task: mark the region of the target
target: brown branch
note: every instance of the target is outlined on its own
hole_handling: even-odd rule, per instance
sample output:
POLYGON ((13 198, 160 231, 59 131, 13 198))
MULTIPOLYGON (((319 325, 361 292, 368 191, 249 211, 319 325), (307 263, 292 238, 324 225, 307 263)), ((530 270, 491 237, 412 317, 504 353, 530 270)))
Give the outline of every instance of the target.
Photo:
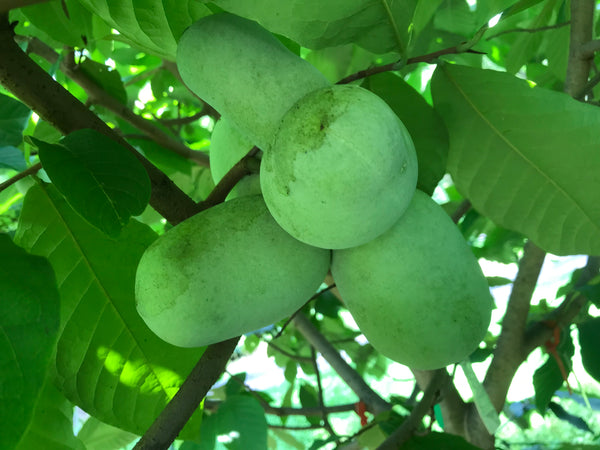
POLYGON ((593 56, 582 54, 581 50, 592 40, 593 32, 595 0, 579 0, 571 2, 571 22, 569 52, 564 91, 574 98, 579 99, 586 86, 590 71, 593 56))
POLYGON ((41 117, 65 135, 80 129, 93 129, 109 137, 122 145, 138 158, 148 173, 152 186, 150 205, 173 224, 179 223, 198 211, 198 206, 167 177, 97 116, 86 107, 25 54, 15 42, 13 29, 6 16, 0 16, 0 83, 41 117))
POLYGON ((523 353, 526 355, 530 353, 535 349, 543 344, 552 337, 553 330, 546 325, 547 321, 551 321, 556 324, 559 328, 563 328, 571 323, 584 306, 588 304, 588 300, 585 295, 581 294, 577 289, 587 283, 600 273, 600 257, 588 257, 587 263, 575 284, 574 290, 567 295, 559 307, 550 313, 543 319, 532 324, 527 328, 524 339, 523 348, 523 353))
POLYGON ((583 59, 589 59, 593 58, 596 52, 600 51, 600 39, 594 39, 596 40, 591 40, 582 44, 579 48, 579 57, 583 59))
POLYGON ((235 348, 239 337, 215 344, 208 347, 190 374, 175 395, 135 446, 133 450, 164 450, 170 446, 196 409, 209 390, 223 372, 229 357, 235 348))
MULTIPOLYGON (((60 70, 73 81, 83 88, 88 96, 88 103, 99 105, 104 107, 143 132, 159 145, 185 158, 193 160, 200 165, 208 167, 208 158, 206 154, 193 150, 164 132, 151 121, 138 115, 104 90, 84 72, 80 70, 73 57, 72 51, 60 61, 60 70)), ((28 46, 28 52, 37 54, 52 64, 59 62, 59 56, 53 49, 37 38, 26 39, 28 46)), ((23 41, 21 36, 18 40, 23 41)))
POLYGON ((240 180, 245 176, 258 171, 258 163, 255 157, 259 150, 257 147, 253 147, 246 156, 245 156, 229 170, 227 174, 222 178, 204 201, 200 202, 201 207, 205 209, 223 202, 231 191, 240 180))
POLYGON ((502 410, 511 381, 517 369, 524 360, 525 356, 522 351, 526 325, 531 300, 545 257, 546 253, 529 240, 524 247, 524 253, 519 264, 519 269, 509 298, 505 315, 502 322, 502 330, 497 343, 492 360, 483 383, 497 412, 502 410))
POLYGON ((463 216, 470 210, 472 206, 470 201, 468 199, 464 199, 459 205, 453 213, 452 212, 451 218, 455 224, 459 224, 458 223, 463 216))
POLYGON ((338 352, 310 321, 304 314, 297 314, 294 319, 293 322, 296 327, 313 347, 318 351, 336 372, 358 396, 365 404, 368 410, 374 414, 378 414, 391 409, 391 405, 379 396, 352 367, 348 365, 338 352))
POLYGON ((42 168, 41 163, 37 163, 7 180, 0 184, 0 192, 6 189, 20 180, 30 175, 34 174, 42 168))
POLYGON ((486 42, 490 40, 505 34, 522 32, 527 33, 536 33, 542 31, 557 29, 561 28, 565 26, 570 25, 571 21, 565 21, 567 22, 562 22, 554 25, 535 28, 516 28, 502 31, 492 35, 486 38, 486 42))
POLYGON ((317 391, 319 406, 320 411, 321 409, 321 419, 323 422, 323 428, 332 436, 337 440, 338 442, 339 438, 332 427, 329 421, 326 407, 324 401, 323 388, 321 378, 320 370, 317 363, 316 353, 314 347, 311 347, 311 361, 313 368, 315 372, 317 384, 317 391))
POLYGON ((361 79, 381 73, 391 71, 395 71, 400 69, 407 65, 409 65, 423 62, 427 63, 431 63, 441 56, 452 54, 466 53, 483 54, 486 53, 469 49, 461 51, 460 46, 455 46, 420 56, 410 58, 405 61, 401 60, 388 64, 359 71, 344 78, 338 81, 336 84, 346 84, 361 79))
POLYGON ((420 425, 424 417, 431 409, 435 401, 437 396, 443 385, 448 379, 448 375, 445 369, 438 369, 434 374, 428 384, 420 401, 413 409, 407 419, 405 419, 401 426, 394 431, 378 448, 378 450, 392 450, 400 448, 407 441, 411 438, 420 425))

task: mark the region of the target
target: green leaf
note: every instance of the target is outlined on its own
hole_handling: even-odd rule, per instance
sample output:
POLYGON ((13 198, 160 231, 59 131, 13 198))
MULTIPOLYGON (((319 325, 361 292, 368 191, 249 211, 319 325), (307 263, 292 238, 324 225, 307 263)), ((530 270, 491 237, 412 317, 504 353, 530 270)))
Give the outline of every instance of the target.
MULTIPOLYGON (((506 69, 508 73, 514 74, 537 53, 544 37, 543 33, 518 33, 518 36, 511 47, 506 60, 506 69)), ((534 16, 532 23, 526 28, 539 28, 548 25, 550 19, 557 0, 550 0, 545 3, 544 7, 540 13, 534 16)))
POLYGON ((30 20, 33 25, 44 32, 53 39, 68 46, 77 47, 85 45, 86 41, 84 37, 92 36, 92 15, 82 7, 77 0, 63 0, 40 3, 27 7, 21 9, 22 13, 30 20))
MULTIPOLYGON (((313 408, 319 406, 317 391, 310 385, 306 383, 301 383, 299 391, 299 396, 300 402, 303 408, 313 408)), ((321 423, 321 420, 319 416, 306 416, 306 419, 313 425, 317 425, 321 423)))
POLYGON ((60 301, 53 270, 47 260, 38 256, 32 256, 14 244, 6 234, 0 234, 0 255, 3 265, 0 276, 0 421, 3 430, 0 434, 0 448, 10 449, 17 444, 30 423, 38 397, 43 386, 58 334, 60 301))
POLYGON ((381 54, 393 51, 404 55, 409 43, 409 30, 417 0, 348 0, 332 2, 323 2, 319 0, 290 0, 283 2, 276 0, 258 0, 251 2, 244 0, 217 0, 213 2, 228 12, 257 21, 269 31, 291 38, 305 48, 316 49, 354 43, 372 52, 381 54))
POLYGON ((284 372, 284 376, 287 381, 291 383, 293 383, 296 378, 298 369, 298 363, 290 359, 286 365, 284 372))
POLYGON ((31 112, 29 108, 22 103, 6 95, 0 94, 0 147, 10 146, 17 147, 22 141, 22 135, 24 130, 28 123, 31 112))
POLYGON ((0 147, 0 168, 11 169, 19 171, 25 170, 27 168, 23 153, 15 147, 11 146, 6 146, 4 147, 0 147))
MULTIPOLYGON (((533 379, 533 383, 535 391, 535 404, 540 414, 544 414, 554 394, 564 383, 564 379, 559 366, 555 358, 549 353, 547 361, 534 372, 533 379)), ((572 366, 571 359, 574 353, 574 345, 568 331, 562 330, 560 336, 560 342, 556 350, 558 355, 561 360, 567 374, 570 372, 572 366)))
MULTIPOLYGON (((55 383, 68 399, 100 420, 133 433, 142 434, 173 396, 204 350, 173 347, 159 339, 146 326, 136 311, 134 296, 135 272, 143 251, 157 237, 148 227, 133 220, 123 229, 118 239, 112 239, 91 226, 76 213, 52 185, 37 185, 29 189, 25 198, 15 241, 32 253, 46 257, 54 268, 61 298, 61 327, 56 353, 56 368, 55 383)), ((198 412, 184 430, 183 436, 196 436, 200 418, 198 412)))
POLYGON ((596 380, 600 382, 600 352, 599 348, 600 338, 600 317, 595 317, 578 324, 579 338, 579 342, 581 349, 581 356, 583 365, 586 371, 596 380))
POLYGON ((204 5, 194 0, 141 0, 134 2, 117 2, 109 0, 79 0, 90 11, 99 16, 108 24, 141 49, 170 60, 175 60, 177 41, 186 28, 201 17, 210 14, 210 10, 204 5))
POLYGON ((96 450, 119 449, 126 447, 139 437, 132 433, 120 429, 104 423, 93 417, 91 417, 86 420, 76 437, 84 444, 86 450, 96 450))
POLYGON ((150 198, 150 182, 147 173, 135 156, 113 140, 91 129, 83 129, 74 132, 62 139, 59 144, 51 144, 31 138, 38 147, 40 159, 46 172, 57 188, 67 199, 74 209, 92 224, 110 236, 117 236, 132 215, 142 214, 150 198))
POLYGON ((459 191, 470 200, 474 208, 500 225, 524 234, 547 251, 558 255, 581 254, 600 254, 600 204, 591 193, 600 192, 600 179, 590 167, 600 167, 600 153, 597 148, 600 137, 600 109, 576 101, 564 94, 530 86, 527 82, 499 72, 446 64, 437 68, 431 84, 435 106, 445 121, 450 137, 448 169, 459 191))
POLYGON ((448 150, 448 134, 444 123, 438 114, 425 100, 420 94, 401 78, 391 73, 383 73, 368 78, 365 86, 386 101, 407 128, 414 142, 418 158, 418 181, 417 188, 431 195, 438 183, 445 173, 448 150))
POLYGON ((79 63, 78 68, 84 73, 107 93, 125 106, 127 103, 127 94, 121 77, 118 71, 88 58, 85 58, 79 63))
POLYGON ((30 450, 34 449, 53 450, 87 450, 81 441, 73 435, 73 416, 74 408, 72 403, 67 400, 63 394, 59 392, 50 379, 47 379, 36 405, 33 418, 26 433, 18 445, 14 450, 30 450))
POLYGON ((462 437, 447 433, 432 432, 422 436, 414 436, 401 446, 403 450, 475 450, 480 448, 469 443, 462 437))
POLYGON ((263 450, 267 448, 267 423, 264 411, 258 401, 249 395, 236 395, 228 398, 210 418, 214 420, 213 424, 215 435, 219 437, 219 441, 224 443, 226 448, 232 450, 263 450))
POLYGON ((494 407, 485 389, 478 379, 469 361, 465 360, 460 363, 462 369, 471 390, 478 413, 488 432, 492 435, 494 435, 500 425, 500 421, 499 416, 494 407))

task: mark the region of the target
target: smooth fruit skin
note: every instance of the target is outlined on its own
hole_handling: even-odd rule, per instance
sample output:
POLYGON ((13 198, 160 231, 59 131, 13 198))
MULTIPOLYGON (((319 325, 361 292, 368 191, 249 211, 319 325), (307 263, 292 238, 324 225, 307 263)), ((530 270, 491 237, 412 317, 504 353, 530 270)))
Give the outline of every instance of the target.
POLYGON ((279 224, 294 237, 308 244, 324 248, 338 249, 356 246, 369 242, 392 226, 406 209, 416 188, 418 169, 414 145, 408 132, 396 115, 381 98, 361 87, 344 85, 326 88, 307 95, 292 107, 283 118, 272 145, 263 155, 260 173, 262 191, 269 209, 279 224))
POLYGON ((330 261, 330 252, 305 245, 292 238, 277 225, 268 212, 261 196, 248 196, 231 200, 204 211, 181 223, 160 237, 145 251, 138 266, 135 285, 137 310, 150 329, 163 340, 180 347, 194 347, 208 345, 261 328, 291 315, 303 305, 318 288, 327 274, 330 261))
POLYGON ((183 34, 178 44, 176 59, 178 70, 185 84, 197 95, 230 120, 244 134, 261 149, 267 148, 284 113, 299 99, 308 93, 331 84, 316 68, 289 50, 270 33, 255 22, 227 13, 218 13, 201 19, 188 28, 183 34))
POLYGON ((333 252, 332 274, 341 295, 360 329, 376 350, 391 359, 415 369, 429 370, 460 362, 476 349, 489 326, 493 304, 487 282, 473 254, 456 227, 442 208, 423 192, 417 191, 410 206, 400 220, 388 231, 370 243, 359 247, 333 252))

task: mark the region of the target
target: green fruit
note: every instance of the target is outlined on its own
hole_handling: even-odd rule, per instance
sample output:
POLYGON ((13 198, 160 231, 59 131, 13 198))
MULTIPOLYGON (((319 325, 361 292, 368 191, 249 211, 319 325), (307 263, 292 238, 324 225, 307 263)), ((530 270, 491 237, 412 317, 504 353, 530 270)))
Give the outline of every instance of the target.
POLYGON ((293 236, 301 241, 318 247, 336 249, 352 247, 368 242, 384 232, 396 222, 409 204, 415 190, 418 170, 415 149, 409 133, 395 114, 382 99, 369 91, 356 86, 332 86, 309 94, 296 103, 284 116, 271 147, 265 151, 261 165, 261 188, 269 210, 280 225, 293 236))
POLYGON ((150 329, 165 341, 178 346, 189 347, 204 346, 264 327, 292 314, 302 306, 323 282, 329 268, 330 252, 305 245, 292 238, 279 227, 269 214, 260 196, 249 196, 228 201, 200 213, 181 223, 156 240, 145 252, 138 266, 135 285, 137 310, 150 329))
MULTIPOLYGON (((210 169, 212 178, 215 184, 218 184, 221 180, 231 169, 236 164, 255 146, 247 139, 223 117, 215 124, 212 134, 209 156, 210 158, 210 169)), ((227 199, 235 198, 239 196, 261 194, 258 174, 251 174, 243 177, 236 185, 230 193, 227 199)))
POLYGON ((341 295, 359 327, 375 349, 391 359, 416 369, 426 370, 439 368, 463 360, 476 348, 488 329, 493 306, 487 282, 474 256, 455 225, 441 207, 421 191, 416 191, 410 206, 400 220, 388 231, 370 243, 359 247, 333 252, 332 274, 341 295))
POLYGON ((220 13, 202 18, 186 30, 179 41, 176 59, 178 69, 185 84, 197 95, 230 120, 244 134, 261 149, 267 148, 282 116, 296 101, 308 93, 329 85, 328 81, 317 69, 285 47, 270 33, 255 22, 227 13, 220 13))

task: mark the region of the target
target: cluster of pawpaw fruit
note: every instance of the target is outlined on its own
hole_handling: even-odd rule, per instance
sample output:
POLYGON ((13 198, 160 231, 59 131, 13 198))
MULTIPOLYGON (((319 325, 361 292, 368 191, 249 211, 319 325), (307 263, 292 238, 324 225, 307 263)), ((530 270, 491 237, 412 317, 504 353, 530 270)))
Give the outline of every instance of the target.
POLYGON ((408 131, 382 98, 359 86, 331 85, 317 69, 282 45, 279 40, 255 22, 227 13, 221 13, 203 18, 186 30, 178 44, 177 67, 187 87, 223 115, 214 128, 211 150, 211 169, 216 182, 255 145, 263 151, 259 175, 229 200, 196 215, 168 231, 147 249, 139 264, 136 280, 137 310, 149 327, 166 342, 185 347, 203 346, 259 329, 294 314, 319 287, 330 271, 347 308, 368 340, 379 352, 396 361, 417 369, 434 369, 462 360, 476 348, 489 326, 492 303, 486 279, 464 239, 447 214, 428 195, 416 189, 418 160, 408 131))

